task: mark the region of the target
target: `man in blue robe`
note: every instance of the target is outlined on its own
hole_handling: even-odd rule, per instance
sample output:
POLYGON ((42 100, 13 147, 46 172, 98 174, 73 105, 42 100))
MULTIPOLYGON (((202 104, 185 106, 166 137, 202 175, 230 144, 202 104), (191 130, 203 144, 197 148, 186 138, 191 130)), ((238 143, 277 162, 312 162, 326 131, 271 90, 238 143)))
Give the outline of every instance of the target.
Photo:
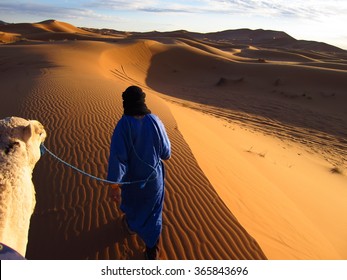
POLYGON ((124 213, 124 220, 125 225, 129 230, 137 233, 146 245, 146 259, 158 259, 158 243, 162 228, 162 214, 164 198, 164 178, 165 174, 162 160, 166 160, 170 158, 171 154, 171 146, 164 126, 160 119, 149 110, 145 103, 145 94, 142 89, 136 86, 129 86, 122 95, 123 101, 124 114, 115 127, 111 141, 109 162, 108 167, 108 175, 107 179, 114 182, 124 182, 118 186, 121 190, 121 201, 120 208, 124 213))

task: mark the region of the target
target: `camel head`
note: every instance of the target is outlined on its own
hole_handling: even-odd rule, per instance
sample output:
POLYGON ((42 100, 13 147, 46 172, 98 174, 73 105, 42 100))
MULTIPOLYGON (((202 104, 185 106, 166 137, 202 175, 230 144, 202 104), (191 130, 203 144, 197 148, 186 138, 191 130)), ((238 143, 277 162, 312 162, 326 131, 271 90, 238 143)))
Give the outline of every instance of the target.
POLYGON ((40 146, 44 141, 47 135, 45 130, 42 124, 35 120, 27 120, 22 118, 16 117, 9 117, 4 119, 0 120, 0 160, 4 160, 6 157, 13 156, 27 160, 30 166, 33 168, 39 159, 41 155, 40 150, 40 146))

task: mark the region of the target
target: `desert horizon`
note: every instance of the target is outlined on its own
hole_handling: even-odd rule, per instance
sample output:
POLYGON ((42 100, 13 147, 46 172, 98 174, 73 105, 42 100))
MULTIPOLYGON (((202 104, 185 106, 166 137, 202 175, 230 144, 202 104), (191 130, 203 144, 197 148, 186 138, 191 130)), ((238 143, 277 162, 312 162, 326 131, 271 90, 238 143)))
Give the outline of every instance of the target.
MULTIPOLYGON (((102 178, 106 177, 109 148, 113 128, 123 113, 121 93, 130 85, 140 86, 146 93, 148 107, 163 120, 172 144, 172 158, 166 163, 166 193, 160 258, 172 260, 268 259, 273 260, 347 260, 347 202, 347 109, 347 51, 324 43, 295 39, 282 31, 240 29, 236 32, 196 33, 186 31, 134 33, 78 27, 54 19, 37 23, 0 24, 1 119, 12 115, 40 121, 47 131, 46 146, 59 157, 85 171, 102 178)), ((108 185, 88 178, 66 167, 48 155, 43 155, 33 173, 37 203, 31 222, 26 258, 34 259, 143 259, 144 244, 138 237, 127 235, 121 225, 121 213, 116 204, 108 199, 108 185)))

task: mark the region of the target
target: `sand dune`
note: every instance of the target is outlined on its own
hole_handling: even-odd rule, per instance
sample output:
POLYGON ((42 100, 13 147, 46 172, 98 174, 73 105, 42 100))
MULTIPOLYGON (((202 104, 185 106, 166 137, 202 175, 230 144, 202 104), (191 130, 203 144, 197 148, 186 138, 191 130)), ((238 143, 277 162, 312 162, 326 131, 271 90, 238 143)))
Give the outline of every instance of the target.
POLYGON ((32 25, 35 27, 37 27, 43 30, 45 30, 51 32, 67 32, 74 33, 89 34, 91 33, 86 31, 64 22, 60 22, 55 20, 48 20, 35 24, 32 25))
POLYGON ((10 43, 15 42, 19 40, 19 36, 21 35, 15 33, 5 32, 0 32, 0 43, 10 43))
MULTIPOLYGON (((116 52, 122 58, 133 52, 137 53, 132 60, 119 61, 124 64, 131 64, 146 57, 140 50, 148 44, 140 42, 133 45, 116 47, 101 43, 78 42, 61 44, 55 48, 48 46, 40 46, 40 54, 56 63, 55 67, 47 68, 35 77, 30 77, 35 84, 27 96, 23 96, 23 102, 16 111, 12 108, 13 113, 43 119, 50 135, 46 145, 64 159, 88 172, 105 177, 109 140, 114 124, 122 113, 120 94, 128 84, 135 82, 127 75, 140 75, 141 69, 125 67, 126 71, 122 75, 117 72, 119 65, 111 63, 112 68, 107 68, 105 61, 109 61, 116 52)), ((32 222, 27 258, 119 258, 123 259, 143 257, 141 253, 142 244, 135 238, 127 237, 120 227, 119 212, 115 205, 107 201, 107 187, 73 172, 46 156, 41 162, 35 178, 38 182, 38 204, 32 222)), ((149 89, 149 105, 165 122, 174 146, 174 157, 168 164, 167 201, 165 215, 165 223, 162 241, 163 250, 162 257, 173 259, 249 259, 265 257, 261 250, 243 228, 218 196, 197 164, 182 136, 176 129, 175 121, 163 101, 152 95, 149 89), (191 197, 196 197, 197 203, 191 204, 191 197), (195 249, 196 242, 201 242, 202 246, 195 249)), ((11 48, 7 54, 21 53, 21 49, 35 53, 37 47, 17 46, 15 51, 11 48)), ((26 61, 27 70, 35 70, 38 61, 26 61)), ((8 83, 7 87, 11 88, 13 81, 8 83)), ((20 58, 14 57, 15 62, 20 58)))
MULTIPOLYGON (((161 259, 347 259, 346 195, 347 119, 345 107, 347 82, 344 58, 333 54, 265 49, 254 47, 227 49, 225 44, 217 42, 206 44, 199 40, 183 38, 124 39, 113 42, 98 34, 87 34, 66 23, 47 21, 34 25, 20 26, 26 30, 7 30, 15 34, 29 34, 39 28, 42 38, 48 34, 62 38, 58 33, 89 36, 90 41, 64 41, 35 44, 0 45, 1 118, 12 115, 41 120, 49 134, 45 145, 63 159, 85 171, 105 178, 111 132, 122 113, 121 92, 132 83, 143 87, 147 94, 149 108, 165 122, 173 148, 173 157, 167 164, 167 188, 164 214, 161 259)), ((33 176, 37 194, 37 205, 31 222, 27 258, 32 259, 143 259, 144 244, 135 236, 128 236, 121 226, 120 212, 115 203, 108 200, 108 186, 76 173, 47 155, 38 164, 33 176)))
POLYGON ((104 40, 110 40, 115 39, 120 36, 112 36, 96 34, 87 30, 79 28, 67 23, 54 20, 48 20, 43 22, 35 23, 25 23, 2 25, 0 27, 0 40, 4 43, 11 43, 19 41, 30 42, 52 41, 69 40, 95 40, 99 41, 104 40), (17 36, 9 38, 8 35, 13 33, 17 36))

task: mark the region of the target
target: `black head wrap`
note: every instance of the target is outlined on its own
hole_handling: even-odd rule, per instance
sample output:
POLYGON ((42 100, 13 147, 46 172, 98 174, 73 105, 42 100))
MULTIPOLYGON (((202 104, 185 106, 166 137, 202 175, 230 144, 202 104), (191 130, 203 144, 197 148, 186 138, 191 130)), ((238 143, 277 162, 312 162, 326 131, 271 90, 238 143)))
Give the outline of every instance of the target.
POLYGON ((147 107, 145 103, 145 99, 146 95, 139 86, 130 86, 124 91, 122 95, 123 101, 124 114, 127 115, 133 116, 138 115, 143 115, 150 114, 151 112, 147 107))

